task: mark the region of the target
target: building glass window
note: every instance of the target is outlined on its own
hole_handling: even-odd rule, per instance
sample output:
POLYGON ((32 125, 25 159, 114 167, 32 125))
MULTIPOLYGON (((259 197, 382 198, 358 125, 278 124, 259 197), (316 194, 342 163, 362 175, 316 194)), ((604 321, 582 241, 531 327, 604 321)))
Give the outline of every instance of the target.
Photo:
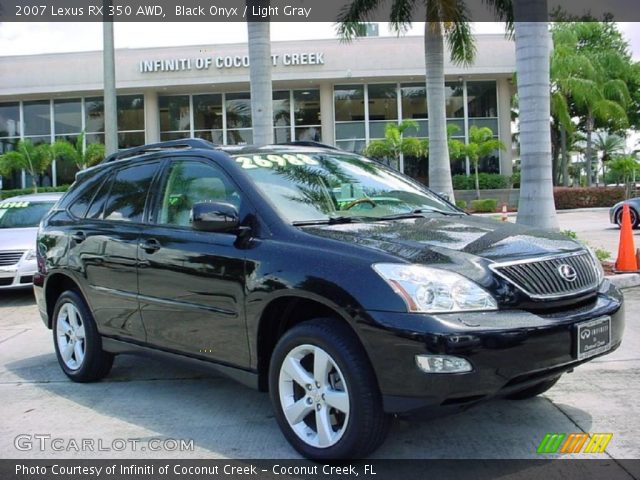
POLYGON ((224 139, 223 134, 223 106, 221 94, 206 94, 202 95, 193 95, 194 121, 194 135, 217 144, 222 144, 224 139))
POLYGON ((4 103, 0 104, 0 138, 13 137, 18 137, 20 134, 20 123, 19 102, 13 102, 11 103, 4 103))
POLYGON ((227 125, 227 144, 243 144, 252 143, 252 139, 251 104, 250 95, 247 91, 246 93, 234 93, 226 94, 225 108, 227 125))
POLYGON ((54 100, 54 132, 56 136, 67 134, 79 134, 82 130, 82 104, 80 99, 66 99, 64 100, 54 100))
POLYGON ((50 135, 51 131, 50 103, 47 99, 43 101, 25 102, 23 104, 24 128, 24 135, 29 137, 34 136, 43 136, 50 135))
MULTIPOLYGON (((88 137, 91 134, 104 132, 104 103, 101 97, 85 98, 85 129, 88 137)), ((100 142, 103 143, 104 139, 100 142)))
POLYGON ((280 143, 289 142, 291 139, 291 108, 290 91, 273 91, 273 112, 274 134, 274 139, 275 143, 280 143))
POLYGON ((408 136, 415 136, 424 138, 428 137, 428 114, 427 107, 426 86, 422 83, 412 83, 410 84, 402 84, 400 88, 401 94, 402 119, 407 119, 412 120, 418 123, 418 129, 409 129, 404 133, 408 136))
POLYGON ((294 99, 293 114, 295 125, 295 139, 299 141, 322 141, 321 132, 320 101, 320 92, 316 89, 306 89, 304 90, 294 90, 293 95, 294 99))
POLYGON ((170 140, 169 136, 164 134, 168 132, 180 133, 177 138, 190 137, 191 119, 189 95, 177 95, 175 96, 159 96, 159 103, 161 139, 165 140, 170 140))
POLYGON ((370 84, 368 87, 368 107, 369 122, 370 138, 384 138, 385 125, 390 122, 396 122, 398 117, 397 92, 397 88, 396 84, 370 84))
POLYGON ((497 102, 496 81, 484 81, 482 82, 467 82, 468 113, 470 118, 479 117, 497 117, 497 102))
POLYGON ((445 85, 446 113, 447 118, 464 118, 464 107, 463 84, 462 82, 446 82, 445 85))
POLYGON ((118 147, 122 149, 143 145, 145 141, 144 99, 143 95, 124 95, 117 98, 118 147))
POLYGON ((364 148, 366 140, 365 125, 364 85, 342 85, 334 87, 335 133, 336 145, 341 148, 348 151, 360 152, 364 148))

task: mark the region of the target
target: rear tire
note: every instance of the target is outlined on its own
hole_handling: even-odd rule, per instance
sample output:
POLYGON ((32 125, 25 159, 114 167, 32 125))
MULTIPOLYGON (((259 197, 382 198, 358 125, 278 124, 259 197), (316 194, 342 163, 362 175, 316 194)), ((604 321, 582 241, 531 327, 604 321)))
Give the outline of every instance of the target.
POLYGON ((108 374, 112 366, 114 355, 103 351, 101 339, 93 317, 84 299, 75 291, 65 291, 57 300, 54 310, 52 330, 55 349, 58 361, 65 374, 72 380, 76 382, 89 382, 100 380, 108 374))
POLYGON ((390 418, 383 411, 381 398, 375 375, 363 348, 349 327, 337 320, 324 318, 308 321, 294 327, 283 335, 275 347, 269 368, 269 387, 271 399, 278 423, 289 443, 301 454, 307 458, 317 460, 363 458, 375 450, 384 440, 388 432, 390 418))
POLYGON ((524 400, 532 398, 546 392, 550 389, 557 383, 560 378, 560 376, 544 381, 534 385, 528 388, 511 394, 504 397, 511 400, 524 400))

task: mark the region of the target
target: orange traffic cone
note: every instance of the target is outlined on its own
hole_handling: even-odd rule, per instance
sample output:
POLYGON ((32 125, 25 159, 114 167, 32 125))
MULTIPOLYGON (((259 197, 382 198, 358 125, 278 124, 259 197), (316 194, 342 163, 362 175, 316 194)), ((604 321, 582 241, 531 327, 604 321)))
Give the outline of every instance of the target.
POLYGON ((502 209, 501 221, 505 222, 508 221, 507 210, 507 205, 504 203, 503 202, 502 209))
POLYGON ((619 246, 618 257, 615 264, 615 268, 617 272, 634 272, 638 271, 638 263, 636 257, 636 251, 632 229, 629 206, 628 204, 624 204, 623 209, 620 236, 620 242, 619 246))

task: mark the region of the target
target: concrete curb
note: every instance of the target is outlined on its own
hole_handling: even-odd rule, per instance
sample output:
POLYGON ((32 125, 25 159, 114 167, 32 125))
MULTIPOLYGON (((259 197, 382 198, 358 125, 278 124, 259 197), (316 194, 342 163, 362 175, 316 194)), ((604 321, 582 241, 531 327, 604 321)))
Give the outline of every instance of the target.
POLYGON ((612 284, 613 284, 620 289, 627 289, 636 287, 640 286, 640 274, 634 273, 630 273, 628 274, 620 274, 607 276, 606 278, 610 280, 612 284))

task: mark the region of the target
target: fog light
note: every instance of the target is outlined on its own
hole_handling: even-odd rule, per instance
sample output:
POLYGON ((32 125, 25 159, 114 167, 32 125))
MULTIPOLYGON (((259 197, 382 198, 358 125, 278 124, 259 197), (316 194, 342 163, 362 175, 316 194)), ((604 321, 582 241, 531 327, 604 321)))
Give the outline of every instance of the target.
POLYGON ((416 363, 421 370, 427 373, 461 373, 473 371, 472 365, 465 359, 458 357, 446 355, 415 355, 416 363))

